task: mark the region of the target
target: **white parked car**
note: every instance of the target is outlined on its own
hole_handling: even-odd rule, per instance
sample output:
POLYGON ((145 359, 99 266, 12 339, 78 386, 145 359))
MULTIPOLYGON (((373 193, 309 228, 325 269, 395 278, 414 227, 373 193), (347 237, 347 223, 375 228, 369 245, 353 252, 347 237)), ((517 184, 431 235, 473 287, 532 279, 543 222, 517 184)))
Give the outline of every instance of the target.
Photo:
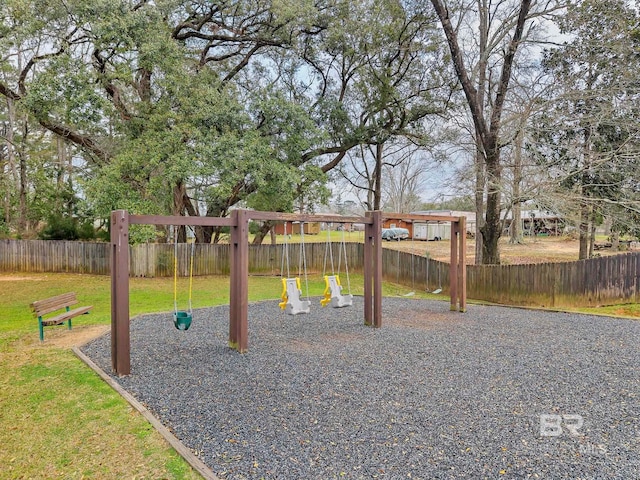
POLYGON ((408 229, 402 228, 389 228, 382 230, 382 239, 389 241, 394 240, 398 241, 409 238, 409 233, 408 229))

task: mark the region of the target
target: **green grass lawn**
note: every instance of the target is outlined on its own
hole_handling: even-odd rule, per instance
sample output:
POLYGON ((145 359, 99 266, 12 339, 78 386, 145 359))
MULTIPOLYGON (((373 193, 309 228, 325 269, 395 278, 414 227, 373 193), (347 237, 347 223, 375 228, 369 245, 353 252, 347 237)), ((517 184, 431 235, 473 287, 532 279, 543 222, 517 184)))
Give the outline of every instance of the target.
MULTIPOLYGON (((110 278, 105 276, 58 274, 3 274, 0 283, 0 304, 5 314, 0 328, 0 478, 103 478, 190 479, 199 477, 147 422, 72 353, 70 346, 105 329, 110 321, 110 278), (74 319, 73 331, 69 331, 63 326, 45 328, 45 343, 39 343, 37 323, 29 309, 30 302, 74 290, 81 305, 94 305, 92 313, 74 319)), ((142 313, 169 311, 173 310, 173 278, 141 279, 130 280, 130 308, 132 316, 142 313)), ((193 307, 197 308, 229 303, 228 277, 195 277, 193 287, 193 307)), ((250 301, 272 299, 278 302, 282 287, 280 278, 256 276, 249 279, 250 301)), ((309 277, 309 296, 320 296, 325 284, 320 275, 309 277)), ((179 279, 179 309, 187 309, 188 279, 179 279)), ((382 293, 388 296, 407 294, 410 289, 385 282, 382 293)), ((351 275, 352 294, 362 294, 363 280, 361 275, 351 275)), ((428 296, 417 291, 414 299, 428 296)), ((303 291, 306 296, 306 287, 303 279, 303 291)))

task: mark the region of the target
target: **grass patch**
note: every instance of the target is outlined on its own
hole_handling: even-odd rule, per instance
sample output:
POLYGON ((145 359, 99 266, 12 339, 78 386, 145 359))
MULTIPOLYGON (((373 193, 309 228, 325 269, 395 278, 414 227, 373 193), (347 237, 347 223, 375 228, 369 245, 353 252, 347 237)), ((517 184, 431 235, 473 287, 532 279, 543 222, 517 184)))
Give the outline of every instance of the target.
MULTIPOLYGON (((93 326, 107 326, 110 321, 110 278, 103 276, 59 274, 4 275, 0 285, 0 300, 5 314, 0 326, 0 460, 3 478, 100 478, 107 479, 136 478, 191 479, 200 478, 146 421, 66 347, 60 347, 61 340, 70 345, 93 326), (75 318, 73 331, 68 331, 65 326, 45 328, 45 343, 39 344, 37 323, 28 307, 31 302, 74 290, 81 304, 95 306, 90 314, 75 318)), ((143 313, 171 311, 173 307, 173 278, 130 279, 130 311, 132 316, 143 313)), ((193 307, 198 308, 229 303, 229 277, 195 277, 193 287, 193 307)), ((280 277, 255 276, 249 279, 250 301, 278 299, 282 290, 280 277)), ((324 289, 324 282, 320 274, 308 277, 309 296, 321 296, 324 289)), ((383 295, 390 296, 407 294, 410 289, 399 285, 383 283, 383 295)), ((179 279, 179 308, 186 306, 188 291, 187 279, 179 279)), ((351 275, 352 294, 361 295, 363 291, 363 275, 351 275)), ((412 298, 429 298, 425 293, 417 292, 412 298)), ((306 295, 305 279, 302 292, 306 295)), ((346 278, 342 278, 346 290, 346 278)))
MULTIPOLYGON (((304 243, 323 243, 328 240, 332 242, 340 242, 344 239, 345 242, 355 242, 364 243, 364 231, 357 231, 345 232, 333 230, 329 231, 323 230, 316 234, 304 234, 304 243)), ((303 239, 303 236, 299 234, 288 234, 286 239, 284 235, 276 235, 276 244, 282 244, 286 242, 291 243, 301 243, 303 239)), ((270 238, 268 235, 262 244, 270 244, 270 238)), ((255 236, 253 235, 249 235, 249 242, 252 242, 255 236)))
POLYGON ((626 304, 606 306, 596 307, 585 307, 576 309, 576 311, 583 313, 613 316, 617 317, 640 318, 640 304, 635 303, 631 304, 626 304))

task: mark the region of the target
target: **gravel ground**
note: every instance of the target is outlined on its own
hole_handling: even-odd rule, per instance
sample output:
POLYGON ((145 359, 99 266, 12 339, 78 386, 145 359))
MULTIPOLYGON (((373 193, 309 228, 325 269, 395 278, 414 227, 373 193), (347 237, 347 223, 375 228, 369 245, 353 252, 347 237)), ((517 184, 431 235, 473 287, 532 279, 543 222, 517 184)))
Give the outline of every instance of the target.
MULTIPOLYGON (((467 314, 451 313, 447 302, 384 298, 383 329, 362 326, 362 298, 355 298, 353 308, 321 309, 314 300, 311 314, 292 317, 280 313, 276 301, 252 304, 249 308, 249 353, 241 356, 227 348, 228 306, 194 311, 194 323, 188 332, 174 330, 170 314, 142 316, 131 322, 132 376, 115 379, 144 404, 221 478, 242 479, 422 478, 426 479, 483 478, 600 479, 640 479, 640 321, 470 305, 467 314), (541 425, 549 427, 541 436, 541 425)), ((106 371, 110 372, 110 339, 108 334, 81 349, 106 371)))

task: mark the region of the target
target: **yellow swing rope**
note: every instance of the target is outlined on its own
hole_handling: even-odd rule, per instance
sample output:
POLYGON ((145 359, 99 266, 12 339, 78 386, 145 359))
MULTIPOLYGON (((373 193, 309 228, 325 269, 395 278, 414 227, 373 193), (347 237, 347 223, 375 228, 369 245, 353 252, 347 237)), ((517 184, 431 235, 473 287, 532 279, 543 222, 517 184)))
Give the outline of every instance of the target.
POLYGON ((193 274, 194 257, 195 243, 195 238, 192 239, 191 250, 190 262, 189 281, 189 300, 188 298, 189 306, 189 313, 192 314, 192 296, 193 274))
POLYGON ((177 257, 178 257, 177 234, 177 230, 175 226, 173 226, 174 244, 174 311, 177 315, 177 275, 178 261, 177 257))
MULTIPOLYGON (((176 227, 174 225, 173 229, 174 237, 174 312, 178 312, 177 303, 177 289, 178 267, 178 236, 176 227)), ((195 239, 191 246, 190 264, 189 271, 189 290, 188 297, 189 313, 192 314, 192 297, 193 275, 194 257, 195 239)))

